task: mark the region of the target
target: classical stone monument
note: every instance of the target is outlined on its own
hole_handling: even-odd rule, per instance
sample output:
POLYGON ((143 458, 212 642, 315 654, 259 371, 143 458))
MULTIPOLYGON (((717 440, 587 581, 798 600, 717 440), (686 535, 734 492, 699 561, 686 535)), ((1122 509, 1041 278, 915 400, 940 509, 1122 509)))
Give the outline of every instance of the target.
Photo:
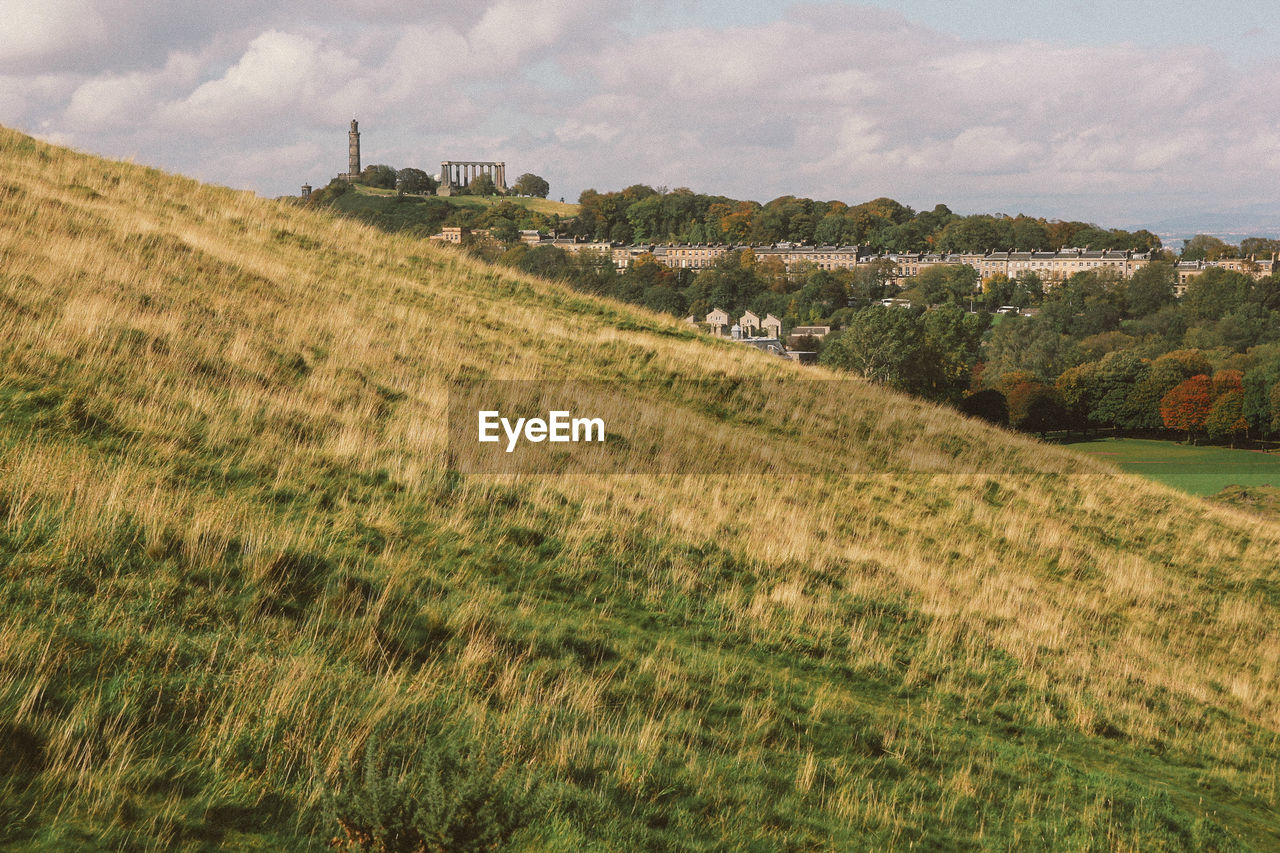
POLYGON ((346 177, 350 181, 357 179, 361 173, 360 148, 358 125, 357 121, 353 118, 351 122, 349 134, 349 169, 346 177))
POLYGON ((441 163, 439 195, 446 196, 464 188, 475 178, 483 174, 489 176, 499 192, 505 192, 507 188, 505 180, 505 162, 464 161, 445 161, 441 163))
MULTIPOLYGON (((442 161, 438 194, 446 196, 454 194, 464 189, 477 177, 484 175, 490 178, 498 192, 503 193, 507 191, 504 162, 486 161, 442 161)), ((350 182, 357 181, 361 174, 360 135, 357 119, 352 118, 348 138, 348 171, 338 175, 338 179, 350 182)), ((309 190, 304 189, 303 196, 309 195, 309 190)))

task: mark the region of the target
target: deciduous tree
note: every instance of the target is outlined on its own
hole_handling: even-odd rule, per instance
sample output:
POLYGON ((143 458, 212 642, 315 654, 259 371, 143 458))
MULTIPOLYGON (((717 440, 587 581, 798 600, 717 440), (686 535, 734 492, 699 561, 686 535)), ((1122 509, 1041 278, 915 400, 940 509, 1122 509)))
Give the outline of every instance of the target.
POLYGON ((829 342, 822 356, 822 362, 854 371, 874 382, 888 384, 904 390, 911 389, 919 372, 919 359, 924 346, 923 335, 910 311, 874 305, 857 313, 848 327, 829 342))
POLYGON ((1004 426, 1009 424, 1009 410, 1007 402, 1003 393, 996 389, 983 389, 967 396, 962 399, 958 407, 962 413, 985 420, 991 423, 1004 426))
POLYGON ((1166 427, 1185 432, 1189 443, 1196 432, 1202 431, 1213 404, 1213 389, 1211 379, 1205 375, 1199 375, 1183 381, 1165 395, 1161 402, 1161 417, 1166 427))
POLYGON ((486 174, 480 174, 473 178, 467 187, 469 194, 479 196, 488 196, 495 195, 497 191, 496 185, 491 177, 486 174))
POLYGON ((396 189, 397 170, 390 166, 382 164, 366 166, 359 177, 359 182, 367 186, 385 189, 396 189))
POLYGON ((1249 425, 1243 415, 1243 392, 1239 390, 1231 390, 1217 398, 1212 405, 1206 418, 1204 427, 1210 438, 1217 440, 1229 438, 1234 446, 1236 439, 1247 431, 1249 425))
POLYGON ((400 193, 415 194, 429 194, 434 192, 437 186, 435 180, 423 170, 415 168, 407 167, 397 171, 396 188, 400 193))
POLYGON ((549 192, 549 183, 541 177, 532 173, 524 173, 517 178, 513 188, 519 195, 546 198, 549 192))
POLYGON ((1060 397, 1054 387, 1041 382, 1025 381, 1020 382, 1009 389, 1007 396, 1010 426, 1026 432, 1044 433, 1061 427, 1065 418, 1065 411, 1060 397))

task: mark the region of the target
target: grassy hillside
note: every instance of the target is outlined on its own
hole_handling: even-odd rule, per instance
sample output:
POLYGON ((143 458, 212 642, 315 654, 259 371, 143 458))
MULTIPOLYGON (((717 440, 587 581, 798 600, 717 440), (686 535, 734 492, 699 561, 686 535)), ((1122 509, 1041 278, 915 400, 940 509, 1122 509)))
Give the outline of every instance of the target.
MULTIPOLYGON (((480 210, 500 205, 508 202, 522 208, 548 215, 558 214, 563 218, 571 218, 577 214, 580 208, 579 204, 559 201, 551 198, 544 198, 513 196, 483 196, 458 195, 454 196, 409 196, 413 198, 438 198, 456 207, 468 207, 480 210)), ((359 195, 377 198, 396 198, 396 191, 355 184, 354 188, 359 195)))
POLYGON ((699 337, 674 322, 478 264, 453 251, 306 210, 0 134, 0 803, 0 846, 18 849, 375 849, 380 850, 1277 849, 1280 728, 1280 525, 1249 512, 1209 504, 1085 459, 856 382, 806 411, 712 405, 678 391, 685 379, 823 377, 752 350, 699 337), (453 377, 648 379, 672 389, 663 402, 694 427, 722 421, 733 442, 794 460, 796 476, 765 479, 726 460, 723 475, 589 477, 460 476, 445 470, 444 400, 453 377), (925 473, 940 458, 954 473, 925 473))
POLYGON ((394 191, 354 184, 352 192, 336 200, 338 208, 346 212, 372 211, 393 214, 395 205, 415 201, 447 205, 452 208, 470 210, 480 213, 495 207, 510 205, 546 216, 559 215, 563 220, 576 216, 580 205, 547 199, 529 197, 485 196, 422 196, 408 195, 398 196, 394 191))

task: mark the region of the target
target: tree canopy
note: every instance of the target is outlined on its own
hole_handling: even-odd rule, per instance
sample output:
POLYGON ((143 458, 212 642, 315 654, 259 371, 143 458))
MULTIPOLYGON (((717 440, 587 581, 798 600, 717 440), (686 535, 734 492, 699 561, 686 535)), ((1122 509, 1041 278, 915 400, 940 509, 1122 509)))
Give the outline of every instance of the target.
POLYGON ((396 187, 399 192, 410 194, 431 194, 437 189, 437 182, 423 170, 410 167, 400 169, 397 173, 396 187))
POLYGON ((397 170, 390 166, 382 164, 376 164, 364 167, 359 177, 359 182, 367 186, 386 189, 396 189, 397 170))
POLYGON ((482 173, 472 178, 467 187, 468 194, 479 196, 490 196, 497 194, 497 188, 492 178, 487 174, 482 173))
POLYGON ((517 195, 546 198, 550 188, 549 184, 544 178, 532 173, 524 173, 518 177, 512 188, 516 191, 517 195))

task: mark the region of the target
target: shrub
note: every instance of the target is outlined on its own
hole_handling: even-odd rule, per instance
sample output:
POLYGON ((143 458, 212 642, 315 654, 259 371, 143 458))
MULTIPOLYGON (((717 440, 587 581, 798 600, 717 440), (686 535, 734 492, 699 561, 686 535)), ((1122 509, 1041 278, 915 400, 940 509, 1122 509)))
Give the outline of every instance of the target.
POLYGON ((331 840, 336 850, 387 853, 434 853, 441 850, 468 853, 499 849, 535 815, 541 796, 517 773, 495 767, 487 754, 475 744, 453 736, 441 736, 423 747, 410 750, 397 742, 386 746, 376 735, 370 739, 359 762, 343 764, 336 788, 325 796, 325 809, 340 833, 331 840))

